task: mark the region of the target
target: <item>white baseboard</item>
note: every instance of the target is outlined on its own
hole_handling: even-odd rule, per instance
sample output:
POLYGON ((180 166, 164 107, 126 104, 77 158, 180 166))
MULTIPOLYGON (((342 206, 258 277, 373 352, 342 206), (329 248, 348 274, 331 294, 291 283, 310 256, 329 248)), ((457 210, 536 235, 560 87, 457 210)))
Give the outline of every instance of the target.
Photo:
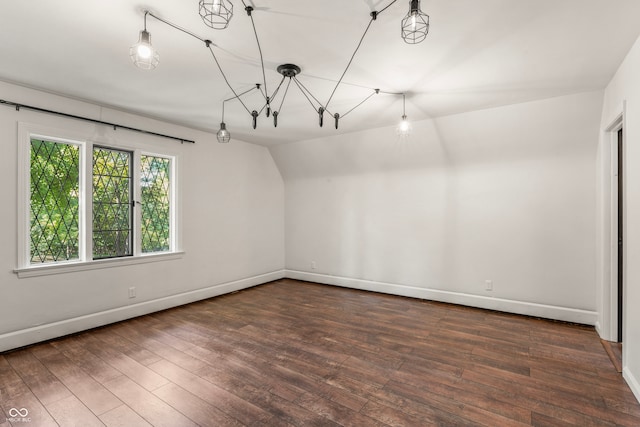
POLYGON ((469 294, 422 288, 379 282, 291 270, 285 270, 285 276, 288 278, 357 289, 403 296, 449 303, 518 314, 590 325, 595 325, 597 321, 597 312, 563 307, 489 297, 469 294))
POLYGON ((25 329, 0 335, 0 352, 17 348, 93 328, 124 320, 178 306, 240 290, 283 278, 285 277, 284 269, 273 272, 220 284, 205 288, 169 296, 100 312, 25 329))
MULTIPOLYGON (((598 313, 589 311, 474 295, 400 285, 291 270, 278 270, 273 272, 208 287, 87 315, 42 325, 0 335, 0 352, 9 350, 135 317, 240 290, 286 277, 288 278, 357 289, 463 305, 513 313, 591 325, 596 325, 598 313)), ((639 383, 635 382, 634 392, 638 397, 640 390, 639 383)), ((635 380, 629 372, 630 382, 635 380)))
POLYGON ((623 367, 623 377, 629 386, 639 403, 640 401, 640 382, 631 372, 627 367, 623 367))
POLYGON ((594 326, 595 326, 596 331, 600 337, 601 339, 605 339, 603 336, 604 333, 603 333, 601 325, 599 321, 596 321, 594 326))

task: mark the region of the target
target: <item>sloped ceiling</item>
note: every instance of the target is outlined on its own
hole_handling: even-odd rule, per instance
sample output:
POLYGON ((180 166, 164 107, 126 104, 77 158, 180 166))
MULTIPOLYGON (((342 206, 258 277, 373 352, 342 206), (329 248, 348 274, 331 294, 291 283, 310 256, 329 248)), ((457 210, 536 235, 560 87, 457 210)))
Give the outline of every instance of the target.
MULTIPOLYGON (((374 21, 359 51, 330 104, 329 110, 344 114, 372 93, 372 88, 407 94, 406 113, 414 120, 604 88, 640 33, 640 0, 423 0, 421 7, 432 18, 429 37, 421 44, 407 45, 400 37, 400 21, 408 10, 408 0, 398 0, 374 21)), ((144 2, 137 0, 47 0, 13 1, 0 4, 0 79, 216 133, 222 115, 222 100, 232 96, 208 50, 201 42, 149 17, 147 27, 160 57, 159 67, 151 71, 138 70, 129 59, 129 47, 137 41, 145 9, 213 42, 217 58, 238 93, 262 81, 258 49, 249 18, 244 11, 242 1, 232 0, 235 12, 229 27, 222 31, 206 28, 198 14, 198 0, 160 0, 144 2)), ((255 7, 253 14, 264 57, 268 92, 272 92, 282 78, 275 68, 281 63, 294 63, 303 68, 299 78, 323 104, 327 101, 370 20, 370 11, 385 8, 391 1, 357 0, 244 0, 255 7)), ((279 116, 278 128, 274 128, 271 120, 261 114, 255 131, 251 126, 251 117, 238 101, 227 102, 224 117, 233 138, 266 146, 395 124, 402 114, 402 96, 377 94, 342 120, 337 132, 328 118, 322 129, 306 97, 292 84, 279 116)), ((261 110, 263 99, 255 93, 243 98, 249 109, 261 110)))

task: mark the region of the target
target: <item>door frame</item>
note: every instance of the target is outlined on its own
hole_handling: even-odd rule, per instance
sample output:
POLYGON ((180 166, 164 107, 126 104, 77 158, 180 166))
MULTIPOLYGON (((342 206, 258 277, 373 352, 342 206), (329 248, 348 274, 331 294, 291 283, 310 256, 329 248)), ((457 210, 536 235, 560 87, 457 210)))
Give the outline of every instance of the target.
MULTIPOLYGON (((603 325, 604 338, 610 341, 618 342, 618 330, 619 326, 618 313, 618 280, 619 274, 618 261, 618 205, 619 200, 618 189, 618 131, 622 128, 623 135, 622 150, 623 148, 622 158, 624 164, 626 133, 624 122, 624 109, 606 129, 604 136, 605 148, 608 152, 610 161, 608 165, 608 169, 605 173, 608 178, 610 196, 605 207, 608 211, 608 238, 602 243, 607 246, 609 256, 607 261, 609 273, 603 287, 603 320, 605 324, 603 325)), ((622 207, 623 238, 622 263, 623 269, 622 274, 623 290, 626 283, 626 261, 625 240, 626 230, 623 226, 626 222, 626 204, 624 198, 624 190, 626 185, 625 170, 623 166, 622 174, 623 200, 622 207)), ((625 311, 623 308, 622 329, 623 334, 622 341, 623 343, 626 330, 625 326, 625 311)))

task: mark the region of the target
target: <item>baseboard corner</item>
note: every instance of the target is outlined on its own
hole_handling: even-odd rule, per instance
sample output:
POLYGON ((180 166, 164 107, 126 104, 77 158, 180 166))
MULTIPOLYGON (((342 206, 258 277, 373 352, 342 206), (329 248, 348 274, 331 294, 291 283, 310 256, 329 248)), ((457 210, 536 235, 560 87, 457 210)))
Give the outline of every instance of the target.
POLYGON ((623 369, 623 377, 629 386, 635 397, 640 404, 640 382, 633 374, 626 365, 623 369))

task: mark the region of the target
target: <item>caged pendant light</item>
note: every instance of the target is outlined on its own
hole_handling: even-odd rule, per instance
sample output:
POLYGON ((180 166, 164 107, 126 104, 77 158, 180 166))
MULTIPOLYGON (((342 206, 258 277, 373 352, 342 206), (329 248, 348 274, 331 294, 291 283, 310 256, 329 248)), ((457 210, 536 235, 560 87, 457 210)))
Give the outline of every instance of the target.
POLYGON ((429 29, 429 16, 424 13, 420 10, 420 0, 410 0, 410 10, 401 23, 401 35, 404 41, 409 44, 416 44, 422 42, 427 36, 429 29))
POLYGON ((233 15, 233 4, 228 0, 200 0, 199 5, 199 13, 205 24, 210 27, 216 29, 226 29, 233 15))
POLYGON ((218 132, 217 133, 217 139, 219 143, 226 143, 230 142, 231 138, 231 136, 230 132, 226 129, 226 125, 223 120, 220 124, 220 128, 218 132))
POLYGON ((147 17, 148 11, 146 11, 144 15, 144 29, 140 31, 139 41, 130 48, 130 56, 134 64, 139 68, 147 70, 155 69, 159 62, 159 54, 153 47, 151 43, 151 37, 146 27, 147 17))

